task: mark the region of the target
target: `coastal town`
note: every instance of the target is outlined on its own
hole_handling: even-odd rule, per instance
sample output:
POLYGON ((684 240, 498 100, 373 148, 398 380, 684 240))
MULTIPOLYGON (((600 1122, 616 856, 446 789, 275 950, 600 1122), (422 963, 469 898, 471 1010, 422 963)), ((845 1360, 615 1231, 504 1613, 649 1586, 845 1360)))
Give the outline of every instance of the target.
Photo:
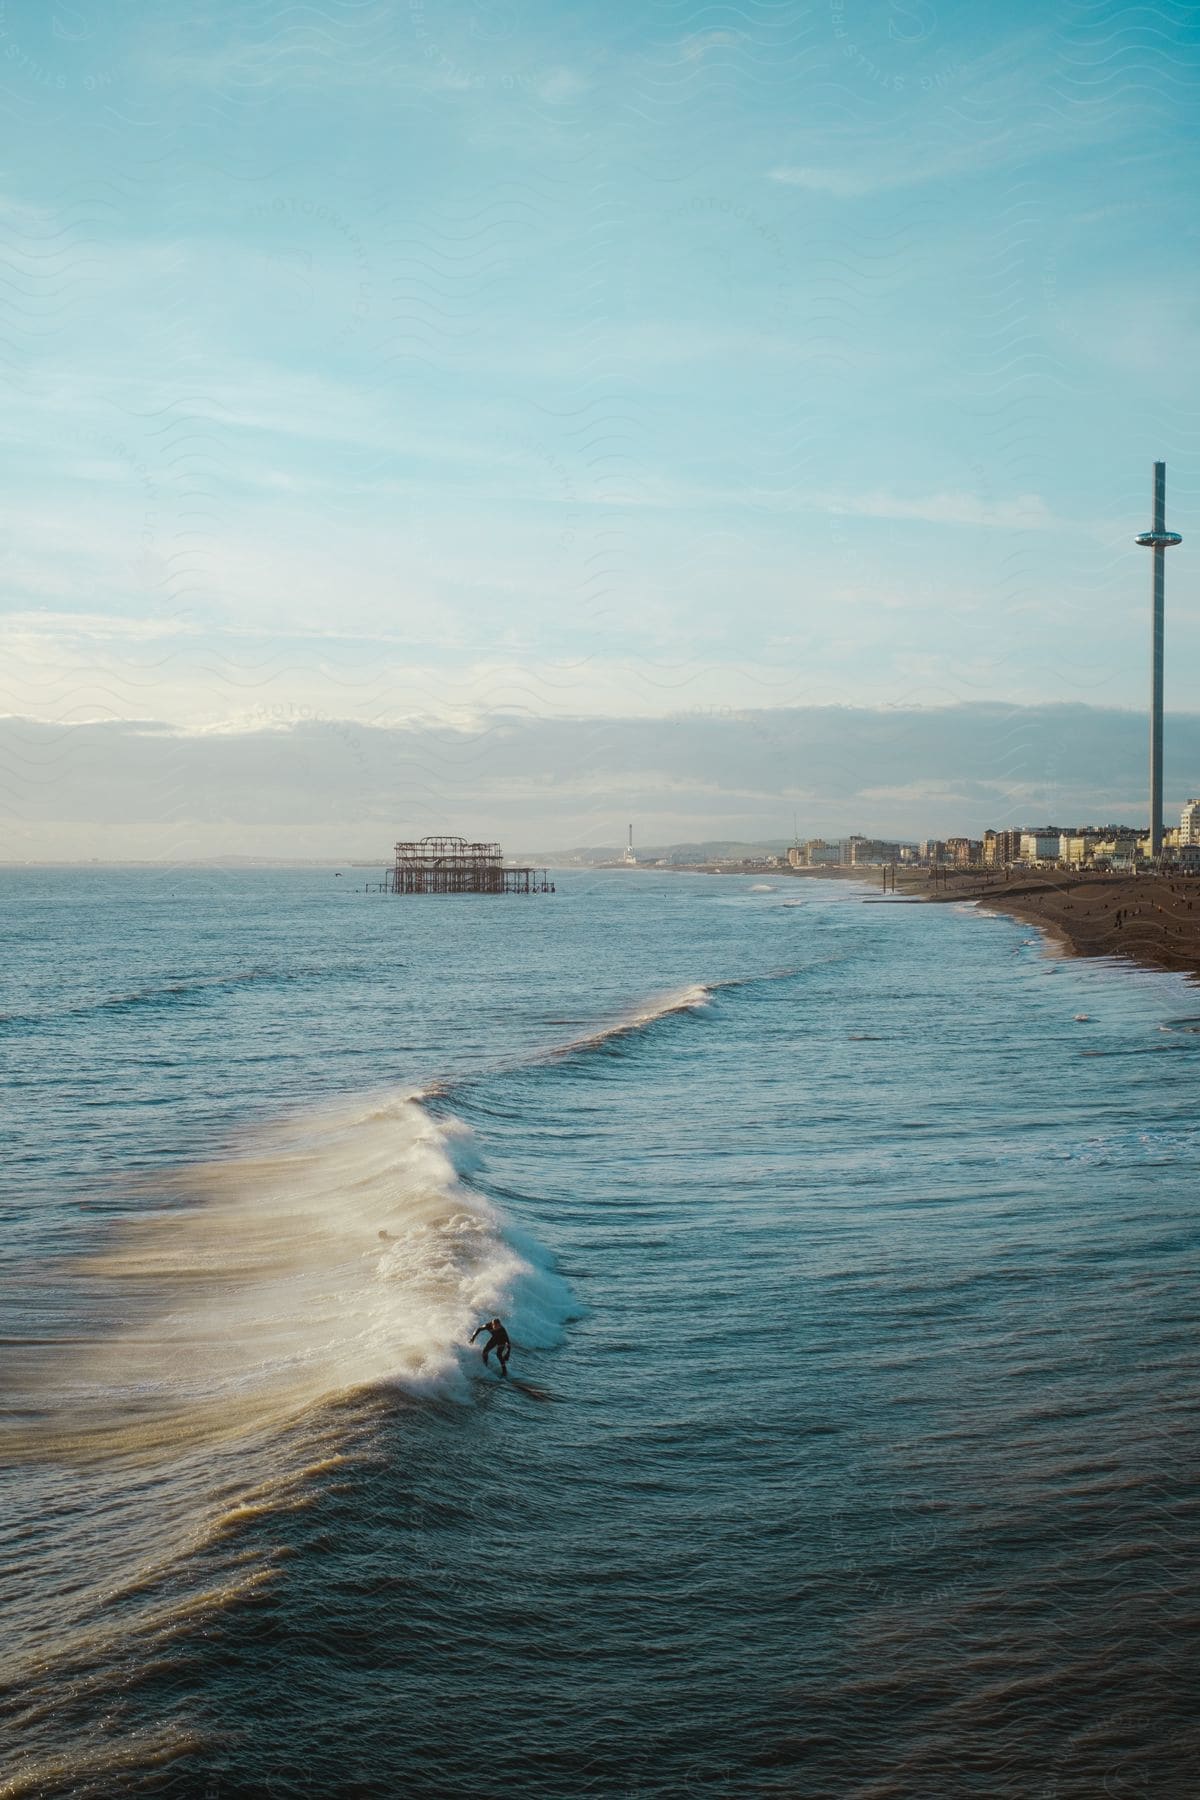
POLYGON ((1182 810, 1179 825, 1162 830, 1160 849, 1155 853, 1149 829, 1120 824, 1035 825, 985 830, 980 838, 964 835, 908 841, 853 833, 843 838, 810 837, 787 845, 676 845, 635 853, 631 836, 622 854, 574 852, 568 861, 595 860, 609 867, 694 869, 708 872, 755 873, 783 871, 859 871, 897 868, 914 874, 920 871, 999 874, 1032 870, 1119 875, 1200 873, 1200 798, 1189 798, 1182 810))
POLYGON ((838 842, 812 838, 789 847, 785 860, 791 868, 814 868, 823 866, 866 867, 896 864, 914 867, 972 870, 1029 869, 1095 870, 1126 873, 1141 869, 1200 873, 1200 798, 1191 798, 1182 810, 1179 826, 1163 831, 1161 851, 1154 853, 1149 829, 1139 830, 1125 825, 1043 825, 984 831, 982 837, 956 836, 912 842, 894 842, 856 834, 838 842))

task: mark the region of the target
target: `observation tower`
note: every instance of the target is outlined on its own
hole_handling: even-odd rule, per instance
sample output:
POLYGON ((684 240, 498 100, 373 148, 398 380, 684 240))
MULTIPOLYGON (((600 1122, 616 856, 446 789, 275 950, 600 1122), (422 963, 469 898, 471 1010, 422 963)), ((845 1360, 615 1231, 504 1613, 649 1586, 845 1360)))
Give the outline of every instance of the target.
POLYGON ((1167 530, 1165 524, 1165 462, 1156 461, 1153 466, 1153 528, 1137 536, 1136 543, 1153 550, 1152 605, 1152 671, 1150 769, 1150 849, 1152 858, 1161 855, 1163 831, 1163 679, 1165 550, 1182 543, 1181 535, 1167 530))

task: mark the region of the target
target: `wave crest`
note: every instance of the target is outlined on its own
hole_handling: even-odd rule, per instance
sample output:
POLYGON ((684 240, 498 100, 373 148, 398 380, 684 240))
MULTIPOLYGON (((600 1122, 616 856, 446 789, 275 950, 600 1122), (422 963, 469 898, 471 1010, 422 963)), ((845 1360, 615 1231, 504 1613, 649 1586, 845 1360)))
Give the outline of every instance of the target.
POLYGON ((464 1342, 481 1318, 500 1312, 518 1343, 553 1344, 572 1308, 569 1290, 532 1239, 518 1239, 468 1177, 479 1160, 469 1128, 454 1118, 436 1122, 413 1095, 368 1104, 343 1105, 293 1117, 224 1159, 181 1169, 157 1187, 154 1212, 119 1227, 113 1246, 63 1272, 94 1326, 75 1347, 28 1346, 22 1387, 26 1419, 40 1415, 51 1391, 55 1402, 31 1435, 81 1453, 176 1447, 189 1438, 245 1431, 366 1385, 398 1385, 412 1392, 464 1392, 464 1342))

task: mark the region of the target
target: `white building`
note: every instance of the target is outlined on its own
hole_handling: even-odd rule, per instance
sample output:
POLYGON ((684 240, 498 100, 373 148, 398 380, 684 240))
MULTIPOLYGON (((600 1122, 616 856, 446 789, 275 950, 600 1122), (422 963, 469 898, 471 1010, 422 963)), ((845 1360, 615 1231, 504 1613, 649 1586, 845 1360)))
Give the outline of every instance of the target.
POLYGON ((1042 831, 1022 832, 1020 843, 1020 859, 1025 864, 1056 863, 1060 852, 1060 831, 1042 831))
POLYGON ((793 867, 809 867, 823 865, 838 865, 842 859, 841 845, 828 843, 824 840, 816 838, 794 846, 788 852, 788 862, 793 867))
POLYGON ((1200 799, 1193 798, 1187 801, 1181 814, 1179 844, 1185 846, 1200 844, 1200 799))

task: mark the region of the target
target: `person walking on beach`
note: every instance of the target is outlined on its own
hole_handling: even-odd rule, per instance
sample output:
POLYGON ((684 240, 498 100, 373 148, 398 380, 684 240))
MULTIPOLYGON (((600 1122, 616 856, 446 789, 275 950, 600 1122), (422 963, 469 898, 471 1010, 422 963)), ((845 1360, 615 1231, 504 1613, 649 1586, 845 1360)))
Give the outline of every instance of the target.
POLYGON ((511 1342, 508 1334, 499 1318, 493 1318, 477 1328, 469 1341, 473 1344, 478 1336, 485 1331, 491 1334, 483 1348, 482 1359, 486 1366, 490 1353, 495 1348, 501 1376, 507 1378, 507 1365, 511 1352, 511 1342))

